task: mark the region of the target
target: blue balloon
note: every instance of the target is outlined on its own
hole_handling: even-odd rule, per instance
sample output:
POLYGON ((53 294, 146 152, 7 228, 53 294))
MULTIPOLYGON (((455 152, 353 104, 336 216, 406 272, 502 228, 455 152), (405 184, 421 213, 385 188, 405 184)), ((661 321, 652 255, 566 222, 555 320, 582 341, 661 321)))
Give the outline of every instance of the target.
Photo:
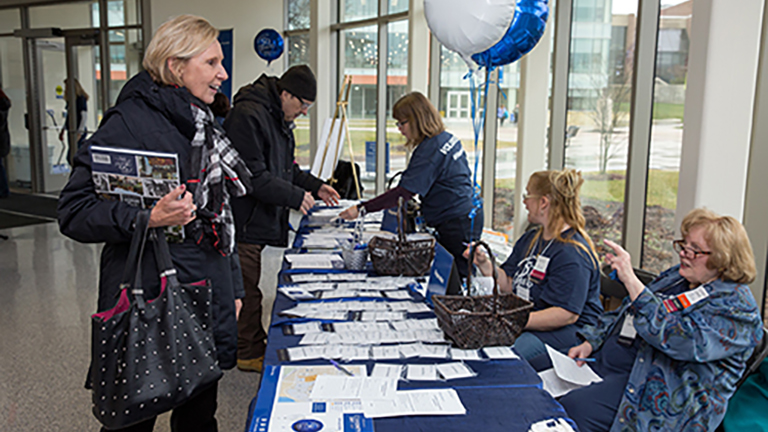
POLYGON ((254 40, 254 48, 257 54, 262 58, 268 61, 268 65, 272 61, 280 57, 284 49, 284 41, 281 35, 273 29, 264 29, 258 33, 254 40))
POLYGON ((516 4, 516 11, 510 27, 500 41, 486 51, 472 55, 472 59, 482 67, 490 68, 511 63, 519 59, 532 50, 541 38, 545 30, 549 12, 547 0, 518 0, 516 4))

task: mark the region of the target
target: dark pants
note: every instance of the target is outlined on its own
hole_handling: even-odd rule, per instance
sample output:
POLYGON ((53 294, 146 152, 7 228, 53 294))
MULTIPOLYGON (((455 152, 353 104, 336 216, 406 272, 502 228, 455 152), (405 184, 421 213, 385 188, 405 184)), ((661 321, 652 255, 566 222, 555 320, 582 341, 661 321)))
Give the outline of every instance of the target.
POLYGON ((243 360, 255 359, 264 355, 266 350, 265 340, 267 336, 262 323, 262 303, 263 295, 259 287, 261 271, 261 253, 264 247, 263 245, 247 244, 239 243, 238 248, 245 292, 238 321, 238 349, 237 358, 243 360))
MULTIPOLYGON (((173 409, 171 416, 171 431, 176 432, 217 432, 218 428, 215 414, 217 407, 217 393, 218 381, 196 395, 185 403, 173 409)), ((123 432, 152 432, 156 421, 156 417, 126 428, 117 430, 123 432)), ((108 432, 110 431, 102 427, 101 432, 108 432)))
POLYGON ((481 208, 477 213, 475 220, 474 229, 470 228, 472 222, 467 216, 463 216, 448 220, 434 226, 438 236, 438 241, 454 258, 454 262, 461 278, 466 279, 468 272, 468 260, 462 256, 469 242, 479 240, 481 235, 484 221, 483 212, 481 208))
POLYGON ((6 170, 4 164, 4 158, 0 158, 0 198, 4 198, 10 195, 8 179, 6 170))

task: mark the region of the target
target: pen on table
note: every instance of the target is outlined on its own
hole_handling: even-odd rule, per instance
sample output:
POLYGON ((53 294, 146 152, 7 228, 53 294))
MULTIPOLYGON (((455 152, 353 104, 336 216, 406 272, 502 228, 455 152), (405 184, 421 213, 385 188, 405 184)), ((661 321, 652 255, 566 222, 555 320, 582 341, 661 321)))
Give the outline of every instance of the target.
POLYGON ((349 376, 354 376, 354 374, 347 369, 345 368, 335 361, 331 359, 330 358, 330 363, 337 369, 349 376))

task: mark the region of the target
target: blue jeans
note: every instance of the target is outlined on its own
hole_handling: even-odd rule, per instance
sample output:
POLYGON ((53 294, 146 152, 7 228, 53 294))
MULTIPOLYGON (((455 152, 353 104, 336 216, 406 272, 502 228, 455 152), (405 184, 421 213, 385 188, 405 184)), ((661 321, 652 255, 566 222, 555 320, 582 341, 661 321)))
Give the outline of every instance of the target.
POLYGON ((523 358, 527 360, 532 367, 538 372, 548 369, 552 367, 551 361, 546 349, 545 344, 567 355, 567 353, 570 348, 581 343, 581 340, 576 336, 577 326, 570 325, 562 328, 550 331, 527 331, 522 333, 515 342, 514 347, 515 351, 523 358))

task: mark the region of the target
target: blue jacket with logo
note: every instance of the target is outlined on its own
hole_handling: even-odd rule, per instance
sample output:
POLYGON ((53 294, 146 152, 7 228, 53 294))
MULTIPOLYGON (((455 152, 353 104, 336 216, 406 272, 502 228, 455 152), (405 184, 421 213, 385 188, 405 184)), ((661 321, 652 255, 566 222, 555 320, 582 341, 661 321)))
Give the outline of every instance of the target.
POLYGON ((735 385, 744 371, 746 362, 762 336, 761 318, 755 301, 747 285, 720 280, 704 284, 708 297, 682 310, 669 313, 662 302, 668 297, 662 292, 667 288, 686 282, 678 273, 679 265, 666 270, 633 301, 626 297, 620 308, 603 316, 597 325, 583 327, 578 333, 598 351, 616 325, 620 325, 627 310, 634 315, 634 324, 640 344, 630 376, 610 432, 629 431, 712 431, 719 425, 725 413, 728 400, 735 391, 735 385))

